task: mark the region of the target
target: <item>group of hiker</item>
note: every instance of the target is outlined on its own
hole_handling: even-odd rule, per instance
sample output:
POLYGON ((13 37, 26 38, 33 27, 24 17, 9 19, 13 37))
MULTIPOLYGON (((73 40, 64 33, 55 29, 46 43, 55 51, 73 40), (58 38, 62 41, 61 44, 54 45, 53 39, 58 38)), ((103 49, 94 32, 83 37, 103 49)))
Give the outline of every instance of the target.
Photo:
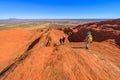
POLYGON ((65 42, 65 36, 60 37, 60 38, 59 42, 60 40, 60 44, 64 44, 65 42))
MULTIPOLYGON (((87 35, 84 41, 85 41, 86 50, 87 48, 88 50, 88 48, 90 44, 90 42, 91 44, 93 40, 92 35, 90 31, 89 32, 88 30, 87 35)), ((62 38, 61 36, 59 40, 60 44, 64 44, 65 42, 65 36, 62 36, 62 38)))

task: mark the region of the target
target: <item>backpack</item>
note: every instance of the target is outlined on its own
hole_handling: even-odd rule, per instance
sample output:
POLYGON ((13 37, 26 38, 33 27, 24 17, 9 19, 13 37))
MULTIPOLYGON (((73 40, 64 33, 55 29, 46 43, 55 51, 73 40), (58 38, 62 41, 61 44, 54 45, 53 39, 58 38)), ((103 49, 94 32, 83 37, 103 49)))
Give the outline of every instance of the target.
POLYGON ((89 35, 88 40, 90 42, 94 41, 93 40, 92 35, 89 35))

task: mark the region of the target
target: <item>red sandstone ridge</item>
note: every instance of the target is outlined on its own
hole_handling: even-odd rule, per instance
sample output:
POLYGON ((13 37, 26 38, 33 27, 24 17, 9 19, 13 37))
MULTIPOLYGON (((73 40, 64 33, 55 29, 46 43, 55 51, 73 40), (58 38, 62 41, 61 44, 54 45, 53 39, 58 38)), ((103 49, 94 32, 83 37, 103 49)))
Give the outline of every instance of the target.
MULTIPOLYGON (((0 41, 1 45, 0 50, 2 54, 0 54, 1 59, 0 60, 0 80, 120 80, 120 50, 117 46, 116 41, 119 34, 119 30, 111 30, 111 33, 109 33, 109 30, 100 28, 100 30, 98 26, 93 27, 89 26, 86 27, 87 24, 83 25, 80 25, 73 29, 71 28, 67 28, 63 30, 52 29, 34 30, 29 31, 25 30, 12 30, 0 31, 0 41), (85 35, 88 30, 91 30, 95 39, 93 40, 95 40, 90 46, 89 50, 85 50, 84 42, 81 42, 85 35), (59 41, 59 37, 64 36, 68 37, 65 44, 64 45, 60 45, 59 41), (113 36, 111 38, 109 34, 113 36)), ((96 25, 97 23, 93 24, 96 25)))

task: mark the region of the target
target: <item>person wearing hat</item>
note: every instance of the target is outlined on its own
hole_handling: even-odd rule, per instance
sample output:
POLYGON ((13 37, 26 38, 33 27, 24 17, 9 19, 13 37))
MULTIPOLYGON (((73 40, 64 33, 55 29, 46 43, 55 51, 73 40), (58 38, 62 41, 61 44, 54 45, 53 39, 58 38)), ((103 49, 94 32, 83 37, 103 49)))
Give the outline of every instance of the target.
POLYGON ((90 44, 91 42, 92 44, 93 39, 90 31, 86 33, 88 34, 87 35, 85 39, 85 44, 87 50, 90 44))

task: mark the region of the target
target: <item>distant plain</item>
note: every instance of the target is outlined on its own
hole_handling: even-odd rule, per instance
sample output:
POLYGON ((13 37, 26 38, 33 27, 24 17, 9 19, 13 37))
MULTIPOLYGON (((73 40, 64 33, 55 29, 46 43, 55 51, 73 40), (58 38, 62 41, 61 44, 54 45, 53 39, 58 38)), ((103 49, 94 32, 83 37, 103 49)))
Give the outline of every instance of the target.
POLYGON ((70 27, 74 27, 81 24, 84 24, 92 22, 100 21, 103 19, 87 19, 89 20, 85 19, 86 20, 82 19, 81 20, 73 19, 69 20, 67 19, 63 20, 65 19, 61 20, 61 19, 54 20, 56 19, 50 20, 25 20, 13 19, 10 19, 6 20, 0 20, 0 30, 15 29, 24 29, 31 30, 36 29, 51 28, 61 28, 70 27))

